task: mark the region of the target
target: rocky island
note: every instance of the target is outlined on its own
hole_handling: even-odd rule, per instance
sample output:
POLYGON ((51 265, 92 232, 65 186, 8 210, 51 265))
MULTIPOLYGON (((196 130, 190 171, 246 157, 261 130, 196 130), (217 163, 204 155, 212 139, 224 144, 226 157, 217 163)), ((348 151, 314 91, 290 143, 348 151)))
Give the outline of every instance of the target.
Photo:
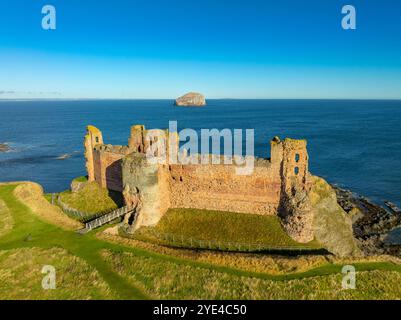
POLYGON ((4 143, 0 143, 0 152, 6 152, 10 150, 12 149, 8 146, 8 145, 4 143))
POLYGON ((175 100, 175 105, 180 106, 204 106, 206 105, 206 101, 204 95, 194 92, 190 92, 180 97, 175 100))

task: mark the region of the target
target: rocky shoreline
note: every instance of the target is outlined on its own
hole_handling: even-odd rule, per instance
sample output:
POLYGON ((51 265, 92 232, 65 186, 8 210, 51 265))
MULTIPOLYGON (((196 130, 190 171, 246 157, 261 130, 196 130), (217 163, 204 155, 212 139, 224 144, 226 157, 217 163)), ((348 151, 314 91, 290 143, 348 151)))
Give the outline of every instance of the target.
POLYGON ((389 202, 385 203, 388 208, 386 209, 372 202, 365 197, 356 194, 349 190, 342 189, 337 186, 332 186, 336 193, 338 203, 352 218, 354 235, 357 240, 359 246, 366 255, 388 254, 397 255, 401 255, 401 245, 392 244, 385 241, 389 233, 393 230, 401 226, 401 211, 393 204, 389 202))

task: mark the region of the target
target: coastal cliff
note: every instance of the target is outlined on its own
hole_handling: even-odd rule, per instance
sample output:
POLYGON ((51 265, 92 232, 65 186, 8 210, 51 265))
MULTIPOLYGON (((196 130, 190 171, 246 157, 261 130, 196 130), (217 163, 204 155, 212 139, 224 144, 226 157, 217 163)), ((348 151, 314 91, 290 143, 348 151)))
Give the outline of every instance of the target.
POLYGON ((190 92, 180 97, 175 100, 175 105, 180 106, 204 106, 206 105, 206 101, 204 96, 202 94, 193 92, 190 92))

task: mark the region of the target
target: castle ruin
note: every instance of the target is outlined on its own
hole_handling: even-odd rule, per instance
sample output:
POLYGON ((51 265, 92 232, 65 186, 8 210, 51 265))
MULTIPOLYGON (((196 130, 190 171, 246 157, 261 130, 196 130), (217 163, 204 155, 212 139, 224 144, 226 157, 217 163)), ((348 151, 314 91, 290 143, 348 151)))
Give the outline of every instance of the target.
MULTIPOLYGON (((305 243, 313 240, 312 219, 308 195, 311 185, 309 180, 307 144, 306 140, 280 139, 276 137, 271 141, 271 159, 255 158, 253 174, 247 175, 237 175, 233 164, 166 164, 150 163, 146 156, 146 150, 155 142, 147 138, 148 134, 158 130, 146 130, 144 126, 136 125, 131 128, 130 137, 126 146, 120 146, 104 144, 101 131, 93 126, 88 126, 84 141, 87 173, 89 181, 96 181, 101 187, 122 193, 126 204, 136 208, 137 215, 134 221, 129 215, 124 218, 124 222, 132 232, 142 226, 151 226, 156 224, 169 208, 192 208, 264 215, 278 215, 282 219, 283 225, 289 235, 296 241, 305 243)), ((164 130, 166 138, 170 134, 164 130)))

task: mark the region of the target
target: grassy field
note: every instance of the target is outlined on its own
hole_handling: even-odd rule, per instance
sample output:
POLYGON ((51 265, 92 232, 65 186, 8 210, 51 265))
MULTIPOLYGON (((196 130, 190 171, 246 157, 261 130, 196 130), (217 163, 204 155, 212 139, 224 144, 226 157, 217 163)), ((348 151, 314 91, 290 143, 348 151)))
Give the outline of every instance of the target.
MULTIPOLYGON (((98 238, 103 229, 82 236, 65 228, 63 219, 54 219, 56 225, 42 213, 33 212, 31 208, 41 209, 29 201, 27 206, 16 197, 16 185, 0 185, 0 220, 6 214, 11 214, 12 222, 0 224, 0 230, 8 230, 0 234, 0 299, 147 299, 151 298, 186 299, 194 298, 217 299, 371 299, 400 298, 401 267, 397 259, 389 259, 346 261, 354 265, 357 271, 357 288, 353 290, 341 290, 341 269, 345 262, 334 260, 330 257, 314 256, 308 257, 309 265, 305 265, 305 259, 239 253, 230 253, 225 263, 222 253, 209 252, 196 258, 197 251, 166 248, 151 244, 142 244, 138 241, 116 237, 116 241, 98 238), (56 268, 57 280, 55 290, 45 290, 40 287, 43 275, 40 271, 43 265, 52 265, 56 268), (274 267, 262 269, 262 265, 267 262, 284 265, 288 258, 288 263, 284 269, 273 272, 274 267), (262 260, 259 267, 254 269, 246 263, 248 256, 250 262, 257 257, 270 260, 262 260), (297 263, 303 264, 303 268, 296 268, 297 263), (235 257, 243 262, 235 264, 235 257)), ((60 210, 55 210, 53 214, 59 214, 60 210)))
MULTIPOLYGON (((225 273, 218 270, 207 270, 188 265, 178 265, 174 263, 162 261, 149 257, 136 257, 129 253, 113 253, 103 250, 102 255, 111 267, 119 272, 121 276, 128 278, 131 283, 138 286, 149 295, 159 299, 180 299, 184 297, 188 299, 296 299, 395 299, 401 298, 401 288, 397 284, 401 279, 400 269, 387 269, 386 265, 377 264, 376 268, 380 268, 384 270, 363 271, 358 273, 358 289, 352 290, 343 290, 341 285, 342 281, 342 275, 338 266, 332 266, 332 271, 325 268, 315 270, 311 273, 306 272, 302 274, 286 276, 277 276, 244 274, 243 278, 239 274, 225 273), (321 276, 310 276, 314 273, 320 273, 321 276)), ((360 265, 359 269, 367 268, 367 265, 360 265)))
POLYGON ((32 299, 108 299, 113 297, 110 291, 109 287, 94 267, 91 266, 82 259, 70 254, 65 249, 55 248, 46 249, 40 248, 20 248, 0 252, 0 277, 2 280, 0 284, 1 299, 25 299, 29 296, 32 299), (43 290, 41 284, 44 274, 41 272, 44 265, 51 265, 55 267, 56 271, 56 290, 48 290, 43 290), (57 291, 57 285, 61 289, 57 291))
POLYGON ((183 247, 197 248, 195 247, 236 251, 263 251, 282 250, 286 251, 313 250, 321 249, 321 246, 315 241, 305 244, 297 243, 289 237, 284 230, 277 216, 266 216, 227 212, 192 209, 170 209, 167 213, 155 227, 143 227, 138 230, 135 235, 135 239, 142 240, 151 241, 155 243, 183 247))

